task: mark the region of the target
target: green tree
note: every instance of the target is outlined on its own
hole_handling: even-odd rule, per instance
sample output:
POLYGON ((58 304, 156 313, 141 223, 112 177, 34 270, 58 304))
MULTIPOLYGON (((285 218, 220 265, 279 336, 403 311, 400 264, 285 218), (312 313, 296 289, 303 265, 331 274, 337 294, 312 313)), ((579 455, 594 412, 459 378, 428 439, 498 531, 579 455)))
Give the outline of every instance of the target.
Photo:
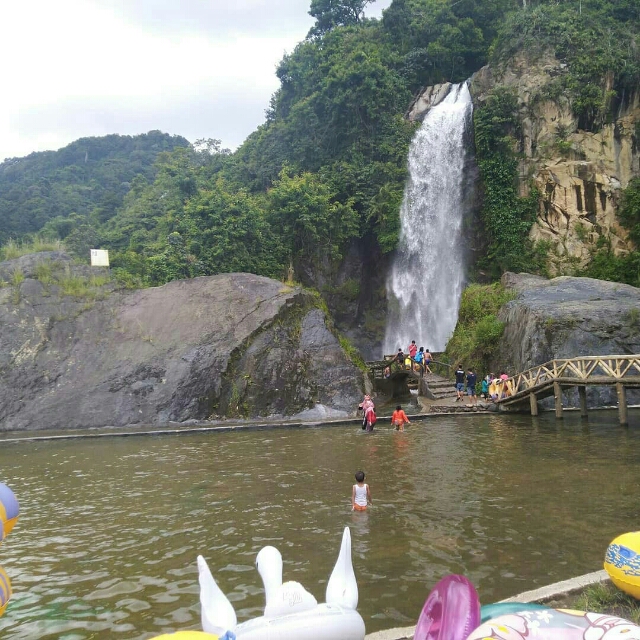
POLYGON ((580 129, 596 132, 606 123, 614 119, 616 106, 627 96, 633 93, 640 82, 640 51, 637 46, 640 29, 638 2, 612 2, 605 0, 567 0, 559 3, 547 0, 528 4, 525 8, 508 13, 499 31, 492 53, 492 64, 499 65, 520 52, 525 52, 530 59, 535 59, 544 51, 552 50, 557 59, 566 65, 565 71, 556 80, 557 93, 569 98, 580 129))
POLYGON ((125 196, 136 180, 153 181, 156 169, 154 164, 160 153, 189 145, 188 141, 178 136, 171 136, 155 130, 139 136, 111 136, 82 138, 57 151, 37 152, 23 158, 13 158, 0 163, 0 243, 11 237, 18 240, 37 232, 51 219, 67 219, 73 211, 94 225, 98 225, 115 216, 122 205, 125 196))
POLYGON ((65 247, 70 253, 84 262, 90 262, 90 249, 100 248, 101 240, 100 235, 95 226, 84 220, 78 223, 65 239, 65 247))
POLYGON ((280 278, 284 272, 285 258, 280 234, 270 226, 260 199, 252 196, 244 190, 234 191, 221 178, 210 184, 188 203, 178 226, 188 238, 189 250, 197 259, 203 274, 208 275, 225 272, 249 272, 272 277, 280 278))
POLYGON ((279 229, 290 256, 304 268, 317 268, 340 259, 347 242, 358 235, 358 217, 350 205, 338 202, 329 186, 316 175, 309 173, 294 175, 286 167, 268 193, 269 220, 273 228, 279 229))
POLYGON ((364 18, 364 10, 367 5, 375 0, 312 0, 309 14, 316 19, 316 23, 309 33, 310 36, 321 36, 337 26, 342 26, 355 25, 361 22, 364 18))

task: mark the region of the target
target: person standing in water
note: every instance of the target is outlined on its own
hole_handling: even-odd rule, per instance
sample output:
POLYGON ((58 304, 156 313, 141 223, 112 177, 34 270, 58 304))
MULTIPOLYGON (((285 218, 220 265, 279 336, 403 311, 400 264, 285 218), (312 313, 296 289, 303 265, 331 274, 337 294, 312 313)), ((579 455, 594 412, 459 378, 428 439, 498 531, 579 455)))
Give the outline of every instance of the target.
POLYGON ((391 420, 391 424, 399 431, 404 431, 404 424, 411 424, 406 414, 402 409, 401 405, 397 405, 396 409, 393 413, 391 420))
MULTIPOLYGON (((359 409, 363 410, 363 415, 362 430, 371 430, 372 428, 371 422, 375 423, 375 417, 372 421, 370 418, 375 409, 374 402, 368 394, 364 396, 363 402, 359 405, 359 409)), ((374 412, 372 416, 375 416, 374 412)))
POLYGON ((368 505, 372 504, 370 489, 368 485, 364 483, 365 475, 364 471, 358 471, 355 475, 356 482, 353 486, 352 491, 352 511, 365 511, 368 505))

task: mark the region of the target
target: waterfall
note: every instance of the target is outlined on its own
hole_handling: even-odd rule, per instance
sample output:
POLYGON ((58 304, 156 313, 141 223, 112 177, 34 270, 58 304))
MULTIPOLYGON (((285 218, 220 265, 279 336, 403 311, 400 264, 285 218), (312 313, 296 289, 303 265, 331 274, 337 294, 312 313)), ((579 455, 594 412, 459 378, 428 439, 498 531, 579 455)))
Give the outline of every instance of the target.
POLYGON ((408 161, 409 175, 400 212, 401 222, 400 242, 387 281, 388 315, 384 347, 384 354, 394 354, 400 346, 405 351, 411 340, 433 351, 442 351, 455 327, 464 280, 464 257, 462 227, 467 207, 469 182, 466 172, 467 162, 465 131, 471 119, 472 103, 468 87, 465 83, 452 86, 446 98, 430 110, 410 146, 408 161))

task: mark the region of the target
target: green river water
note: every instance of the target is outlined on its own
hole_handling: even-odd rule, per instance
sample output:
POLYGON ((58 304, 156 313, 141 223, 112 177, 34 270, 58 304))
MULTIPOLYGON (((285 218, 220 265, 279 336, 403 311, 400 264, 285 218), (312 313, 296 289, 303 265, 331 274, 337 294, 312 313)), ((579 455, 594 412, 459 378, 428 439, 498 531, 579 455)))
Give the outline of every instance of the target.
POLYGON ((200 628, 196 556, 204 554, 218 583, 232 602, 241 621, 261 614, 264 602, 261 580, 253 565, 256 553, 268 543, 280 549, 284 560, 284 580, 299 580, 322 603, 327 580, 337 557, 343 526, 351 527, 354 565, 367 632, 414 623, 434 582, 449 573, 463 573, 475 584, 483 603, 601 568, 606 546, 616 535, 639 528, 640 412, 633 410, 630 428, 619 427, 616 412, 591 412, 588 424, 569 411, 561 422, 548 413, 540 417, 493 415, 432 418, 413 422, 402 435, 381 422, 371 435, 354 426, 188 435, 0 443, 0 479, 13 489, 21 503, 21 519, 0 548, 0 562, 13 581, 14 596, 0 624, 1 639, 146 639, 163 632, 200 628), (365 470, 375 504, 365 513, 350 512, 350 497, 354 472, 365 470))

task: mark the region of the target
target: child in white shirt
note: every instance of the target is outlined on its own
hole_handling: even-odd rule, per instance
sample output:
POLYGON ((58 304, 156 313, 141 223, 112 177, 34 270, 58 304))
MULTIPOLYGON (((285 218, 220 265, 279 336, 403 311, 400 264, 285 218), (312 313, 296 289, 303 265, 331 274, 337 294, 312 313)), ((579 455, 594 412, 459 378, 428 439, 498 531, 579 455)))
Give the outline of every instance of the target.
POLYGON ((357 484, 353 484, 352 497, 352 511, 365 511, 368 505, 372 505, 370 489, 368 484, 364 484, 365 474, 362 470, 355 473, 355 477, 357 484))

